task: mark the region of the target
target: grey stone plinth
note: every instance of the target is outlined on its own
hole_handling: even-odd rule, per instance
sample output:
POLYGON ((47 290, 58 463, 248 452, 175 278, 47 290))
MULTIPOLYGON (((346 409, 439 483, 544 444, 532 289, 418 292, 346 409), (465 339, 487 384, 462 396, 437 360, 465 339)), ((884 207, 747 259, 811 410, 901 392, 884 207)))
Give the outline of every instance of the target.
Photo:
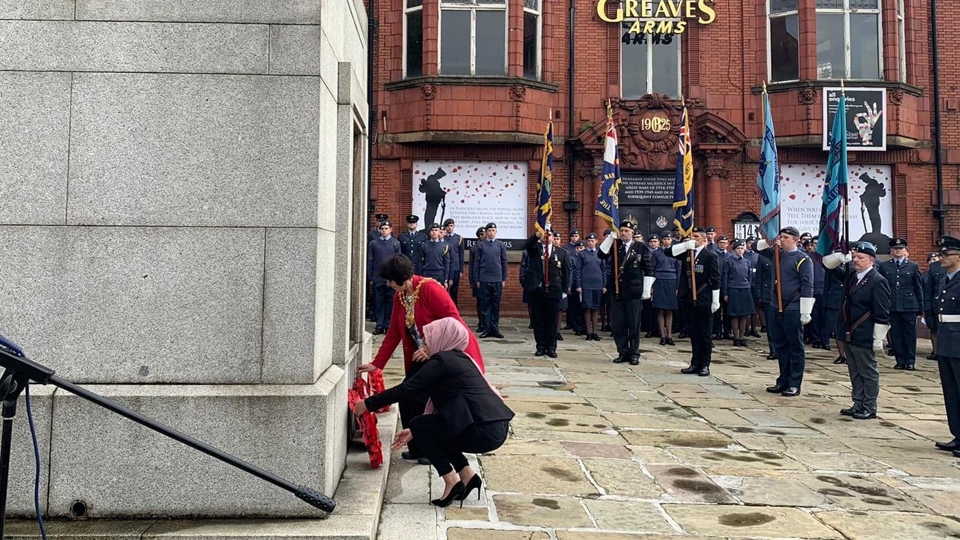
POLYGON ((79 382, 120 383, 255 383, 260 381, 263 300, 264 230, 258 229, 100 227, 8 227, 0 237, 0 278, 6 300, 0 304, 0 320, 4 321, 4 333, 20 343, 34 359, 53 368, 66 379, 79 382))
POLYGON ((67 161, 71 75, 66 73, 32 73, 0 72, 0 150, 0 224, 63 224, 65 219, 67 192, 67 161))
MULTIPOLYGON (((51 477, 55 478, 49 493, 49 515, 66 518, 74 501, 84 501, 90 517, 177 516, 219 517, 224 516, 271 516, 300 517, 320 515, 318 511, 285 491, 66 392, 57 392, 52 430, 51 477)), ((342 369, 332 366, 315 385, 163 386, 136 385, 92 386, 88 389, 298 485, 308 485, 329 494, 336 489, 346 454, 345 411, 343 401, 348 381, 342 369)))
POLYGON ((74 12, 74 0, 1 0, 0 5, 0 19, 45 19, 58 20, 72 19, 74 12))
MULTIPOLYGON (((35 478, 35 456, 29 424, 25 397, 23 393, 18 402, 17 415, 14 420, 11 447, 11 456, 7 512, 10 517, 35 516, 34 494, 35 478)), ((32 414, 36 430, 41 460, 40 479, 41 509, 45 509, 46 497, 49 481, 49 466, 48 459, 50 447, 51 406, 53 401, 54 387, 33 384, 30 389, 32 414)))
POLYGON ((55 21, 0 21, 0 35, 4 35, 4 45, 0 50, 0 70, 83 71, 266 74, 268 66, 268 26, 261 25, 134 23, 55 21))
POLYGON ((305 75, 320 75, 321 65, 321 26, 283 25, 275 25, 270 28, 270 74, 305 75))
POLYGON ((319 118, 335 114, 320 107, 320 79, 305 77, 263 77, 191 75, 119 74, 79 74, 75 77, 68 224, 315 227, 317 223, 317 192, 336 184, 318 182, 318 141, 334 135, 319 132, 319 118))
POLYGON ((179 22, 225 22, 291 24, 319 24, 321 2, 308 0, 101 0, 77 0, 77 20, 156 21, 179 22))

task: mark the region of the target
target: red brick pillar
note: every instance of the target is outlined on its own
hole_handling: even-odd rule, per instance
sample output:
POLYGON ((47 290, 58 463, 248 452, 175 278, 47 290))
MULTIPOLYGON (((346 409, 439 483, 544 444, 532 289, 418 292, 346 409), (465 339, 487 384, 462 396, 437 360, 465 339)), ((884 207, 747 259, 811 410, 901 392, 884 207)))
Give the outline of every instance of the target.
POLYGON ((702 177, 703 181, 704 205, 704 214, 702 220, 697 220, 698 226, 711 226, 716 227, 718 233, 727 232, 728 225, 723 221, 724 216, 723 207, 724 203, 723 194, 723 186, 727 179, 729 174, 722 160, 709 158, 702 177))
POLYGON ((438 73, 439 49, 439 0, 424 0, 423 5, 423 74, 426 76, 436 76, 438 73))
POLYGON ((800 80, 817 80, 817 47, 816 24, 816 0, 799 0, 798 7, 799 41, 800 80))

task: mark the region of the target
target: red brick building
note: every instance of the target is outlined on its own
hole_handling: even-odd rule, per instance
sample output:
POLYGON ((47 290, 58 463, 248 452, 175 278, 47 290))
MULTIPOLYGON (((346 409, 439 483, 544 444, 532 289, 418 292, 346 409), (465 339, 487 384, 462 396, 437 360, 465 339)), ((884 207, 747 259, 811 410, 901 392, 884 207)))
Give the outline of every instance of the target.
MULTIPOLYGON (((738 3, 707 0, 638 0, 619 13, 620 2, 589 0, 376 0, 373 77, 375 126, 370 214, 387 212, 398 229, 407 213, 457 218, 458 232, 470 239, 478 225, 494 220, 514 250, 533 228, 535 192, 547 119, 554 121, 553 226, 565 235, 571 229, 602 232, 603 224, 594 214, 608 101, 617 127, 623 179, 620 214, 637 219, 644 234, 673 229, 672 190, 683 96, 689 111, 695 170, 696 224, 741 237, 760 208, 754 191, 763 126, 762 87, 767 83, 783 176, 784 223, 816 232, 824 165, 825 89, 847 88, 852 238, 906 236, 915 260, 924 259, 940 229, 936 212, 941 194, 946 232, 960 230, 958 172, 960 161, 960 69, 960 33, 939 34, 943 189, 938 191, 934 125, 931 0, 742 0, 738 3), (437 183, 447 195, 438 205, 437 183)), ((521 313, 515 261, 503 302, 504 312, 521 313)), ((940 29, 960 16, 960 2, 939 2, 940 29)))

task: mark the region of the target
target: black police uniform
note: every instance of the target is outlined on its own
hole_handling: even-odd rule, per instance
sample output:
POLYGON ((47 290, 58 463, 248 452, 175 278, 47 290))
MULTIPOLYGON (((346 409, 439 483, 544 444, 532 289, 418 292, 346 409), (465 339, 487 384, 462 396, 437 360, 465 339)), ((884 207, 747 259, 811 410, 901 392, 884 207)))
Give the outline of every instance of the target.
MULTIPOLYGON (((914 369, 917 339, 916 318, 921 313, 923 304, 923 287, 921 271, 917 263, 905 259, 901 261, 892 259, 881 264, 880 271, 890 285, 892 297, 890 320, 891 318, 890 344, 896 359, 895 369, 914 369)), ((890 247, 907 247, 907 242, 900 238, 890 241, 890 247)))

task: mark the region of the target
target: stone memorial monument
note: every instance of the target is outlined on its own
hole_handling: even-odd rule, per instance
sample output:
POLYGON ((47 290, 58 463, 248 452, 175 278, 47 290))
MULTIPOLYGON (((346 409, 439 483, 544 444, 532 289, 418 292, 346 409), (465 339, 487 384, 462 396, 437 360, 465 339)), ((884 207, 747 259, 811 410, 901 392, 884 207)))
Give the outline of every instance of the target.
MULTIPOLYGON (((0 12, 0 331, 63 377, 284 478, 333 494, 343 471, 346 452, 346 395, 357 360, 370 351, 363 334, 364 248, 366 204, 367 18, 361 0, 2 0, 0 12)), ((41 506, 48 517, 151 517, 316 516, 320 512, 285 492, 61 390, 36 386, 31 388, 42 462, 41 506)), ((33 452, 22 402, 15 429, 9 511, 14 516, 33 515, 33 452)))

